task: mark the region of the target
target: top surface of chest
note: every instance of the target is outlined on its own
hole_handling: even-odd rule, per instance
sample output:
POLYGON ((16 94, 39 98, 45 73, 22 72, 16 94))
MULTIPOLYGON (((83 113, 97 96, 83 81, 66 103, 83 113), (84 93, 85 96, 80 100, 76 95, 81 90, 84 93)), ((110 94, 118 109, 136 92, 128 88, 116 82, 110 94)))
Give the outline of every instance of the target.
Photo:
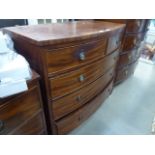
POLYGON ((78 21, 78 22, 58 23, 41 25, 21 26, 13 27, 4 29, 5 32, 10 33, 10 35, 16 35, 16 37, 21 37, 29 42, 40 46, 56 44, 57 43, 71 41, 75 41, 89 39, 93 37, 100 37, 110 33, 110 32, 120 30, 125 26, 124 24, 120 24, 104 22, 90 21, 78 21))

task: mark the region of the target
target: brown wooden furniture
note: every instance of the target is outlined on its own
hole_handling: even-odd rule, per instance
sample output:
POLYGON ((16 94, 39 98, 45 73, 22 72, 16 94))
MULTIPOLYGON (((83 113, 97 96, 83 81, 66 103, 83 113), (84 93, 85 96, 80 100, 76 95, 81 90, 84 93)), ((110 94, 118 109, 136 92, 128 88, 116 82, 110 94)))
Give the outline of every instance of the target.
POLYGON ((126 25, 124 33, 122 38, 122 42, 120 50, 120 55, 117 66, 116 78, 115 79, 115 84, 117 84, 123 81, 133 74, 136 67, 137 61, 138 60, 140 56, 140 52, 139 48, 141 41, 143 41, 145 34, 146 34, 149 23, 150 20, 142 19, 105 19, 101 21, 106 21, 116 23, 122 23, 126 25))
POLYGON ((118 51, 120 44, 121 36, 124 26, 123 24, 104 23, 98 22, 78 21, 80 22, 65 23, 31 26, 27 26, 8 28, 4 29, 5 32, 10 34, 14 40, 16 49, 27 58, 33 68, 37 70, 41 74, 42 78, 41 85, 42 83, 42 93, 44 96, 44 103, 49 130, 49 134, 65 134, 67 133, 79 125, 91 115, 108 96, 112 90, 113 80, 115 72, 115 65, 117 61, 118 51))
POLYGON ((43 109, 42 106, 42 100, 40 92, 39 81, 39 75, 33 71, 33 75, 31 80, 27 81, 28 87, 28 91, 2 99, 0 99, 0 135, 13 134, 21 135, 38 134, 45 134, 47 133, 46 126, 43 109))

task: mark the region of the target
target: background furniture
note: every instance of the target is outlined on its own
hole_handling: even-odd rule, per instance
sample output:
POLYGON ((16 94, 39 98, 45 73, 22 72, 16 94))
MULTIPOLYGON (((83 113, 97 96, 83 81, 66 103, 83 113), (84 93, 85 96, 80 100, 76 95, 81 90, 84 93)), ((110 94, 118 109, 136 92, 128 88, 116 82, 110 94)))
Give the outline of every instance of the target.
POLYGON ((28 91, 2 99, 0 99, 0 133, 1 135, 12 134, 22 135, 37 134, 46 134, 47 132, 45 122, 44 113, 42 107, 42 100, 40 92, 39 81, 39 75, 33 71, 33 75, 31 80, 27 81, 28 87, 28 91))
POLYGON ((146 19, 105 19, 100 21, 106 21, 116 23, 122 23, 126 25, 124 33, 122 38, 122 42, 120 50, 120 54, 117 66, 117 68, 115 80, 115 84, 117 84, 123 81, 133 74, 136 67, 137 62, 140 56, 140 49, 139 51, 140 44, 143 40, 145 35, 146 34, 149 23, 150 20, 146 19))
POLYGON ((44 104, 49 132, 51 134, 65 134, 75 128, 88 118, 103 102, 108 97, 112 90, 115 71, 115 67, 117 60, 119 47, 124 25, 122 24, 107 23, 91 21, 77 21, 79 22, 62 23, 42 25, 7 28, 3 30, 11 35, 14 41, 16 50, 26 57, 33 68, 39 72, 42 78, 41 85, 42 83, 42 92, 44 99, 44 104))

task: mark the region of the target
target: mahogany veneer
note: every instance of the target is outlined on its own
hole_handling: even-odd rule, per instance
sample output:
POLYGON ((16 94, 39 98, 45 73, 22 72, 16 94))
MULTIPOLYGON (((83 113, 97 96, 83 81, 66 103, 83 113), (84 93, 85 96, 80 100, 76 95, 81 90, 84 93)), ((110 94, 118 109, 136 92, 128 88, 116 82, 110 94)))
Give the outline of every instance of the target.
POLYGON ((124 28, 124 24, 117 24, 105 22, 85 21, 77 21, 79 22, 61 23, 31 26, 22 26, 9 28, 5 28, 4 32, 10 34, 14 41, 16 50, 26 57, 30 64, 42 77, 41 83, 44 100, 44 106, 48 126, 49 134, 65 134, 67 133, 79 125, 91 115, 103 102, 109 95, 112 90, 113 83, 115 72, 115 68, 118 58, 118 51, 120 47, 122 34, 124 28))

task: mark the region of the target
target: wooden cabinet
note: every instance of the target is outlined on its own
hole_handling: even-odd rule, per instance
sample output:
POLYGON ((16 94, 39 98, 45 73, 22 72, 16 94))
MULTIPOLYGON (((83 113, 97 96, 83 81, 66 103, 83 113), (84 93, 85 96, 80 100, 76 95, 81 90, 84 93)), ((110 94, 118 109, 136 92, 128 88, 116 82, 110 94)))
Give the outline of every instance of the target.
MULTIPOLYGON (((31 26, 8 28, 4 29, 4 32, 9 33, 15 43, 16 50, 26 57, 32 67, 39 72, 42 78, 41 83, 42 89, 42 93, 44 100, 44 107, 48 124, 48 130, 50 134, 65 134, 67 133, 79 125, 89 117, 103 102, 109 95, 112 90, 116 64, 118 59, 118 52, 121 45, 121 39, 124 26, 123 24, 106 23, 90 21, 80 21, 69 23, 31 26)), ((30 122, 29 128, 33 128, 32 127, 30 122)))
POLYGON ((9 97, 2 99, 0 99, 0 134, 40 134, 47 133, 46 128, 44 114, 42 107, 42 100, 40 92, 39 79, 39 75, 34 72, 31 80, 27 81, 28 85, 28 91, 9 97))
POLYGON ((115 80, 115 84, 117 84, 123 81, 128 77, 134 73, 134 69, 136 68, 136 62, 140 56, 139 49, 139 47, 144 38, 147 31, 150 20, 146 19, 106 19, 101 21, 106 21, 116 23, 122 23, 126 25, 122 39, 120 51, 119 50, 120 56, 118 62, 116 76, 115 80), (132 73, 131 71, 132 69, 132 73))

